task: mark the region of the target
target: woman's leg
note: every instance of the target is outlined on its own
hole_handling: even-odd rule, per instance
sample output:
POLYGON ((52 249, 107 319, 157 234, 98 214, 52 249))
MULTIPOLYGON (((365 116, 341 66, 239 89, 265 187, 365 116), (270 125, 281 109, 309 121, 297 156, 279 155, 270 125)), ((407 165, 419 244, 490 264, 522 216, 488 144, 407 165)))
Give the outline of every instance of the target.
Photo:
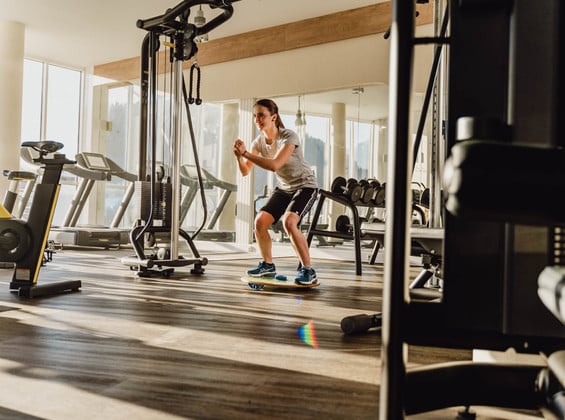
POLYGON ((311 268, 311 262, 309 248, 307 240, 300 228, 300 222, 302 218, 310 209, 314 203, 317 197, 318 190, 314 188, 304 188, 297 191, 293 196, 282 219, 284 228, 299 259, 302 266, 311 268))
POLYGON ((299 226, 300 216, 293 212, 286 212, 283 218, 283 226, 300 261, 303 267, 311 267, 311 263, 309 249, 307 241, 299 226))
POLYGON ((272 250, 272 240, 268 228, 273 224, 274 220, 273 216, 269 213, 265 211, 259 211, 255 219, 254 226, 254 232, 255 236, 259 249, 260 254, 265 262, 271 264, 273 263, 272 250))

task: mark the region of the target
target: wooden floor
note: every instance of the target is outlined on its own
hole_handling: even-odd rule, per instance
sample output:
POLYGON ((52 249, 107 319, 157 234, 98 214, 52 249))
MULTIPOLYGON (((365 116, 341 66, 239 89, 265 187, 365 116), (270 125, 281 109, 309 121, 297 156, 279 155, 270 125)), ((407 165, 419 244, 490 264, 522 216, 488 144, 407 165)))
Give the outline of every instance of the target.
MULTIPOLYGON (((189 275, 188 269, 178 269, 170 279, 142 279, 120 263, 120 259, 132 251, 62 250, 41 271, 40 282, 79 279, 84 283, 81 292, 27 300, 8 292, 11 270, 0 270, 0 419, 175 419, 378 419, 380 360, 380 338, 377 330, 358 336, 343 336, 339 325, 343 317, 360 313, 373 313, 381 309, 383 264, 363 265, 363 276, 354 275, 354 262, 338 258, 315 257, 314 261, 322 286, 308 291, 253 291, 240 281, 241 272, 257 263, 254 252, 200 252, 211 260, 202 276, 189 275), (297 330, 308 325, 313 327, 317 343, 316 348, 301 339, 297 330)), ((410 348, 409 363, 427 363, 470 358, 469 352, 437 349, 410 348)), ((292 271, 296 266, 295 257, 276 258, 278 271, 292 271)), ((522 418, 515 413, 493 410, 478 418, 522 418)), ((456 409, 411 418, 454 418, 456 409)), ((287 250, 278 254, 291 255, 287 250)))

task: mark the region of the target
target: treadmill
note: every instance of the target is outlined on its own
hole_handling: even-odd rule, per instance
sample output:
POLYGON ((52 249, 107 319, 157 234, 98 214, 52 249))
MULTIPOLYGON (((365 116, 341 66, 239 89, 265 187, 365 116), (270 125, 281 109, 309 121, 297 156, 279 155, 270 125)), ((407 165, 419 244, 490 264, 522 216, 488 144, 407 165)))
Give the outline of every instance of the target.
POLYGON ((99 153, 87 152, 82 152, 75 155, 76 164, 69 168, 65 167, 65 171, 77 176, 81 180, 61 226, 51 228, 49 239, 61 244, 82 247, 118 248, 122 245, 129 245, 129 229, 118 228, 120 223, 133 195, 134 189, 134 183, 137 179, 137 176, 124 170, 111 159, 99 153), (110 226, 77 226, 80 215, 91 193, 96 181, 110 181, 113 177, 121 178, 129 183, 127 190, 123 196, 119 207, 110 226))
MULTIPOLYGON (((215 210, 209 214, 210 218, 205 227, 197 235, 195 239, 199 240, 225 242, 235 242, 235 232, 215 230, 214 227, 228 200, 231 194, 237 191, 237 185, 221 180, 215 177, 208 171, 201 167, 203 189, 212 189, 217 188, 222 191, 219 203, 215 210)), ((181 225, 185 219, 196 196, 199 189, 199 185, 197 171, 195 165, 183 164, 180 170, 180 178, 181 184, 187 188, 182 197, 179 217, 181 225)), ((187 232, 192 233, 197 230, 194 228, 188 228, 187 232)))

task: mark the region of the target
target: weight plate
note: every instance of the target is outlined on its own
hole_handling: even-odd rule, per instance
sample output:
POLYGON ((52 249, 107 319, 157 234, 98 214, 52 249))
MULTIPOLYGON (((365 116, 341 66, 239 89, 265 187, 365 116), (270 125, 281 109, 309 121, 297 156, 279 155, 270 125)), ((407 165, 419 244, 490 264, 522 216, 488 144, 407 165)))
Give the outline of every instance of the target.
POLYGON ((337 232, 347 233, 350 231, 351 225, 349 217, 346 215, 339 215, 336 221, 336 225, 335 227, 337 232))
POLYGON ((344 177, 338 176, 333 181, 331 187, 331 192, 335 194, 342 194, 347 183, 346 179, 344 177))
POLYGON ((379 181, 375 179, 371 179, 369 183, 370 183, 371 186, 376 189, 380 187, 381 185, 379 181))
POLYGON ((354 187, 352 188, 350 196, 351 201, 355 203, 355 202, 359 201, 363 191, 363 188, 359 185, 358 184, 354 187))
POLYGON ((19 260, 26 255, 30 247, 31 239, 29 229, 23 221, 16 219, 9 219, 0 221, 0 261, 7 262, 14 262, 19 260))
POLYGON ((374 195, 375 190, 374 189, 372 186, 368 185, 366 185, 363 190, 363 195, 362 193, 361 201, 365 204, 369 204, 371 201, 374 195))
POLYGON ((384 185, 382 186, 381 186, 375 195, 374 200, 375 205, 378 206, 383 206, 385 202, 385 198, 386 194, 384 185))

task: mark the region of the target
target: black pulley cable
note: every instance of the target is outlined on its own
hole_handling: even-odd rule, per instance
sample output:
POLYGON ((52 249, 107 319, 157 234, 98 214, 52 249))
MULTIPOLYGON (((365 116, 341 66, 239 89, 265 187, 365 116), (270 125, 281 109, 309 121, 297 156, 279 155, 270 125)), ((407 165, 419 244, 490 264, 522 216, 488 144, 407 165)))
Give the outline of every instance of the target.
MULTIPOLYGON (((171 44, 169 59, 169 66, 168 70, 169 76, 169 110, 173 110, 174 105, 172 91, 173 91, 174 71, 174 46, 175 45, 171 44)), ((173 130, 174 123, 173 118, 168 118, 168 123, 167 134, 170 140, 173 138, 173 130)), ((162 157, 163 162, 170 161, 171 157, 170 155, 167 160, 165 157, 166 153, 165 140, 161 143, 163 144, 162 157)), ((165 122, 165 112, 163 112, 163 119, 165 122)), ((166 92, 166 88, 163 90, 166 92)), ((165 71, 166 74, 166 68, 165 71)))
POLYGON ((149 211, 149 215, 145 224, 135 238, 136 243, 143 236, 153 221, 155 216, 154 212, 156 193, 155 189, 156 159, 156 141, 157 111, 158 107, 157 102, 157 63, 159 44, 159 36, 151 31, 149 41, 150 74, 149 83, 149 109, 151 117, 149 121, 150 126, 149 130, 150 134, 150 141, 145 143, 149 143, 151 150, 151 174, 149 178, 150 184, 150 197, 151 207, 149 211))
POLYGON ((201 70, 196 60, 195 60, 190 69, 190 84, 188 102, 190 104, 202 105, 202 100, 200 96, 201 71, 201 70), (196 73, 196 97, 193 96, 194 76, 195 71, 196 73))
MULTIPOLYGON (((200 164, 197 149, 196 141, 192 121, 189 104, 190 104, 190 99, 187 94, 186 87, 184 76, 182 80, 183 95, 186 111, 192 146, 196 169, 198 182, 200 190, 203 210, 204 216, 201 224, 198 228, 192 235, 191 239, 194 240, 206 224, 207 218, 207 206, 204 187, 202 177, 200 164)), ((191 80, 192 78, 192 71, 191 73, 191 80)))
MULTIPOLYGON (((413 152, 412 173, 414 172, 418 157, 419 150, 423 134, 427 114, 440 62, 443 44, 440 42, 436 47, 432 66, 429 77, 426 91, 423 103, 414 143, 413 148, 413 152)), ((445 39, 448 26, 449 16, 449 3, 445 9, 445 10, 440 30, 439 40, 445 39)))

